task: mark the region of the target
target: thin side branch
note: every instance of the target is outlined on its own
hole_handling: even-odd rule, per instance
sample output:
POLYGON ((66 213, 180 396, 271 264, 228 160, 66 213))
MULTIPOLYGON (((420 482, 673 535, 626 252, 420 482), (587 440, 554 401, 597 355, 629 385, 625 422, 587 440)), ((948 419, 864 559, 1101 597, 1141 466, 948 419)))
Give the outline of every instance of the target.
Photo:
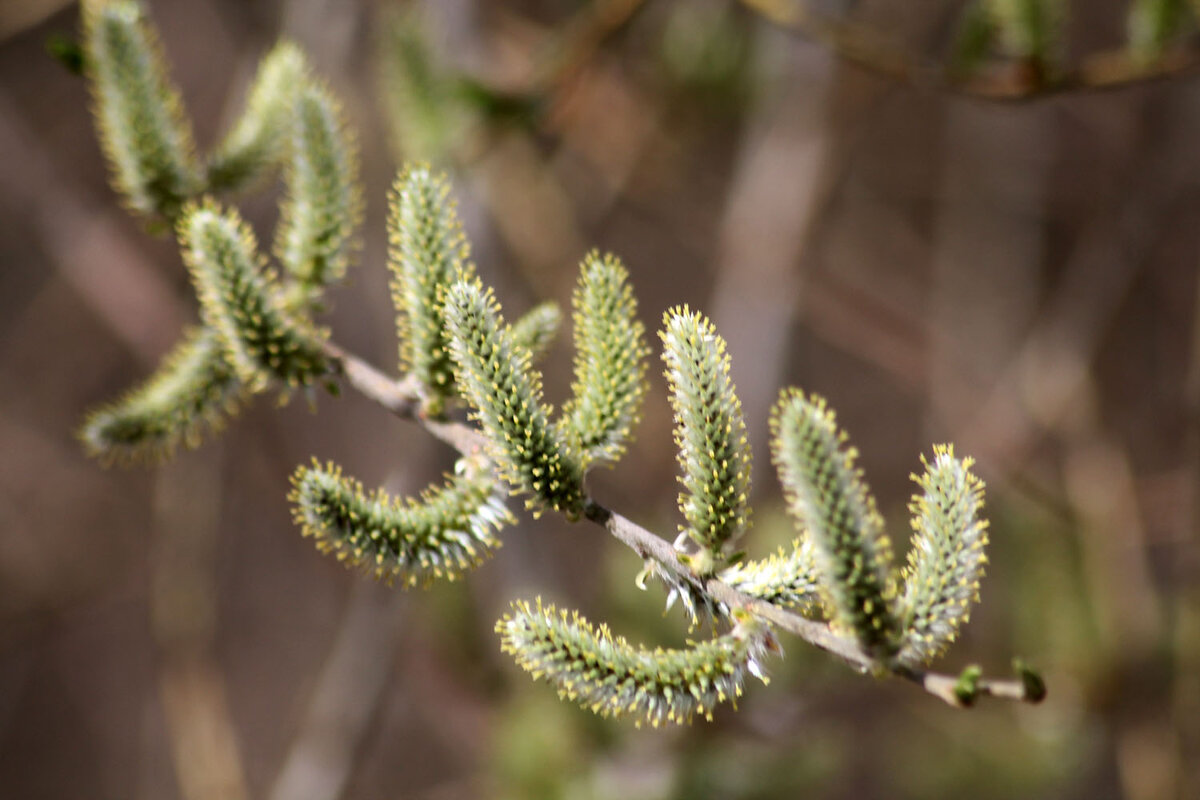
MULTIPOLYGON (((812 620, 744 594, 715 578, 701 578, 688 569, 671 543, 621 515, 589 499, 584 507, 584 516, 607 531, 644 559, 652 559, 677 577, 690 583, 715 600, 731 608, 741 608, 839 658, 860 672, 871 672, 877 663, 854 639, 841 636, 824 623, 812 620)), ((431 419, 420 415, 421 400, 416 382, 409 377, 399 380, 393 379, 356 356, 331 343, 325 343, 325 355, 353 389, 398 417, 417 422, 437 438, 464 454, 476 454, 485 451, 485 438, 478 430, 458 422, 431 419)), ((976 676, 969 682, 963 681, 967 674, 956 676, 897 665, 890 667, 890 674, 909 680, 948 703, 959 707, 971 705, 977 697, 984 695, 1026 702, 1039 702, 1043 692, 1026 680, 994 680, 976 676)))
POLYGON ((1018 60, 1000 61, 993 70, 983 69, 977 75, 961 76, 950 67, 905 49, 873 30, 814 10, 808 0, 781 3, 773 0, 741 0, 742 4, 774 25, 824 45, 841 58, 877 74, 922 90, 944 92, 991 101, 1010 102, 1027 101, 1064 93, 1114 90, 1137 84, 1200 72, 1200 49, 1193 45, 1181 45, 1150 61, 1143 61, 1123 47, 1086 55, 1075 65, 1049 75, 1029 64, 1018 60))

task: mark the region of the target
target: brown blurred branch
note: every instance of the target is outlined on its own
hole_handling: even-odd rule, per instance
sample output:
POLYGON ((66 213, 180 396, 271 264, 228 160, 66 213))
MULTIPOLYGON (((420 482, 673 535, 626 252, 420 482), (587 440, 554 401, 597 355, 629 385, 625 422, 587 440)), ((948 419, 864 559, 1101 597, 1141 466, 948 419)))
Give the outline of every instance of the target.
MULTIPOLYGON (((853 640, 836 634, 827 623, 817 622, 744 594, 715 578, 698 576, 683 564, 671 543, 621 515, 589 499, 585 507, 586 518, 602 527, 644 559, 652 559, 676 578, 686 582, 713 599, 731 608, 742 608, 817 647, 838 657, 861 672, 877 672, 881 666, 853 640)), ((438 438, 464 454, 485 452, 486 439, 480 431, 462 423, 437 421, 419 416, 420 398, 411 378, 395 381, 359 358, 329 343, 325 348, 336 369, 356 391, 401 418, 416 421, 438 438)), ((915 683, 930 693, 955 706, 969 706, 976 696, 987 695, 1029 702, 1039 702, 1043 695, 1021 680, 978 679, 968 697, 961 694, 961 679, 950 675, 893 665, 883 667, 887 672, 915 683)))
POLYGON ((1200 71, 1200 48, 1195 45, 1181 46, 1149 61, 1143 60, 1125 48, 1115 48, 1084 56, 1076 65, 1050 73, 1030 60, 1005 61, 999 68, 976 75, 961 75, 952 68, 910 51, 872 29, 813 10, 807 0, 739 0, 742 4, 773 24, 826 46, 843 59, 880 75, 922 90, 945 92, 993 101, 1028 101, 1062 93, 1112 90, 1151 81, 1181 76, 1200 71))

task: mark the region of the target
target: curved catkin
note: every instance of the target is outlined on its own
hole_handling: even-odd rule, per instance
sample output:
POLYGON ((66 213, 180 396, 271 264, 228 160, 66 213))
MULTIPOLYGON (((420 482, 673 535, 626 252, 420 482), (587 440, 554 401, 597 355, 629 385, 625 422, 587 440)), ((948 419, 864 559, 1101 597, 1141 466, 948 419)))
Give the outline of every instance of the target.
POLYGON ((293 114, 289 116, 291 135, 288 144, 284 177, 285 195, 274 250, 285 270, 305 288, 318 289, 342 279, 353 256, 355 231, 361 218, 362 202, 359 185, 357 150, 338 103, 328 89, 310 81, 296 92, 293 114))
POLYGON ((200 327, 187 332, 150 378, 116 401, 90 413, 79 432, 86 451, 107 464, 154 463, 169 458, 178 446, 196 447, 205 432, 221 430, 226 418, 234 413, 248 392, 226 362, 221 344, 212 330, 200 327))
POLYGON ((446 294, 445 309, 451 356, 456 366, 459 387, 489 442, 489 451, 506 481, 517 491, 532 495, 526 506, 537 511, 544 506, 576 519, 583 511, 582 467, 577 456, 549 420, 549 409, 542 403, 541 374, 529 364, 529 352, 513 343, 510 330, 502 321, 495 298, 475 281, 459 281, 446 294))
POLYGON ((731 544, 745 531, 749 518, 750 453, 741 408, 730 374, 725 342, 702 314, 678 306, 664 313, 664 329, 660 333, 675 420, 674 436, 685 490, 679 496, 679 507, 687 522, 686 533, 711 555, 713 563, 723 560, 731 544))
POLYGON ((309 385, 328 371, 318 331, 287 312, 276 288, 274 277, 261 263, 253 233, 234 209, 225 210, 210 201, 187 207, 180 221, 179 234, 185 260, 199 299, 204 322, 217 333, 224 347, 226 356, 239 379, 255 390, 262 390, 272 378, 286 386, 309 385))
POLYGON ((209 158, 207 171, 209 191, 216 192, 238 189, 255 183, 284 161, 297 91, 309 81, 307 62, 303 53, 293 42, 281 41, 262 59, 248 94, 245 107, 240 117, 209 158))
POLYGON ((773 458, 788 500, 789 510, 809 535, 816 552, 822 583, 829 597, 834 621, 852 631, 866 650, 878 659, 893 655, 897 646, 897 619, 890 596, 890 545, 875 503, 855 464, 856 452, 848 445, 846 435, 838 428, 834 414, 822 398, 792 389, 784 390, 771 415, 773 458))
POLYGON ((84 60, 101 145, 115 186, 129 208, 138 213, 174 219, 186 201, 202 188, 192 138, 178 89, 170 82, 156 32, 138 2, 131 0, 84 0, 82 8, 84 60))
POLYGON ((592 252, 585 256, 578 285, 573 295, 575 360, 571 399, 563 411, 564 426, 587 466, 598 461, 616 461, 624 451, 625 443, 638 420, 647 385, 644 379, 648 350, 644 341, 644 327, 637 318, 637 305, 628 282, 628 273, 616 257, 592 252))
POLYGON ((424 491, 418 500, 393 500, 382 489, 364 492, 361 482, 343 475, 341 469, 332 463, 298 468, 292 479, 293 518, 306 536, 315 537, 318 548, 389 581, 396 581, 407 587, 426 585, 435 578, 452 580, 488 559, 501 545, 494 532, 512 521, 496 484, 481 458, 461 460, 454 476, 448 476, 444 486, 424 491))
POLYGON ((968 620, 971 603, 978 601, 979 584, 986 563, 987 523, 978 516, 983 504, 983 482, 970 471, 972 460, 955 458, 952 446, 936 445, 932 464, 924 459, 925 473, 919 478, 913 476, 923 491, 909 503, 915 533, 904 575, 904 592, 899 603, 904 635, 898 659, 913 666, 928 663, 956 639, 958 629, 968 620))
POLYGON ((649 649, 633 646, 621 637, 613 637, 606 625, 594 626, 578 613, 560 610, 537 599, 533 606, 524 601, 513 602, 510 612, 495 625, 502 638, 502 650, 513 655, 519 664, 536 679, 545 678, 557 687, 560 696, 604 717, 630 716, 639 724, 648 723, 653 726, 690 723, 697 714, 711 721, 715 705, 741 697, 746 672, 767 680, 760 664, 765 652, 777 648, 767 627, 745 616, 731 633, 681 649, 649 649))

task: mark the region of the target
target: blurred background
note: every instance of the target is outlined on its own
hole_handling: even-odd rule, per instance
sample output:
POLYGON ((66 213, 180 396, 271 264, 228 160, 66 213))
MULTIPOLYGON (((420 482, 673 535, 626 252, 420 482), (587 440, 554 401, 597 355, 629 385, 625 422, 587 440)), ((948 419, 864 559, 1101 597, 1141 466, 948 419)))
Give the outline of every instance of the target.
MULTIPOLYGON (((522 516, 498 557, 462 582, 408 593, 375 584, 319 554, 289 520, 288 475, 312 456, 337 460, 366 483, 412 494, 452 465, 448 450, 351 393, 278 407, 265 396, 204 445, 157 469, 105 469, 85 457, 73 436, 86 412, 147 375, 196 312, 176 245, 123 213, 107 183, 82 81, 46 51, 76 35, 78 7, 55 0, 2 0, 0 21, 0 795, 13 798, 775 798, 1200 798, 1200 252, 1200 79, 1187 73, 1110 92, 1073 91, 1002 104, 920 86, 853 65, 786 25, 791 7, 773 2, 546 0, 397 3, 338 0, 148 2, 203 149, 234 120, 258 59, 282 35, 298 41, 343 99, 361 145, 367 204, 360 263, 332 297, 333 340, 384 369, 396 370, 395 326, 386 286, 385 193, 402 159, 424 157, 451 171, 476 262, 512 318, 544 298, 567 306, 581 256, 593 246, 619 254, 628 265, 648 330, 677 302, 706 311, 727 340, 755 451, 753 557, 792 539, 767 454, 766 412, 785 384, 825 394, 850 433, 901 553, 919 454, 952 440, 987 480, 992 562, 971 625, 939 666, 952 673, 973 662, 1002 678, 1017 654, 1044 670, 1050 697, 1036 708, 991 700, 960 712, 902 681, 871 681, 787 636, 770 686, 751 685, 738 710, 678 731, 637 730, 566 705, 503 657, 491 627, 513 598, 541 596, 576 607, 637 642, 677 646, 688 634, 679 608, 662 615, 663 592, 633 587, 639 559, 594 527, 522 516)), ((645 417, 623 462, 590 478, 596 497, 670 539, 678 523, 669 409, 656 355, 645 417)), ((952 50, 963 3, 928 0, 829 0, 810 4, 936 62, 952 50)), ((1076 7, 1063 32, 1062 58, 1120 45, 1127 3, 1098 0, 1076 7)), ((570 382, 570 336, 561 335, 545 364, 548 399, 561 402, 570 382)), ((237 198, 264 241, 271 237, 277 188, 237 198)))

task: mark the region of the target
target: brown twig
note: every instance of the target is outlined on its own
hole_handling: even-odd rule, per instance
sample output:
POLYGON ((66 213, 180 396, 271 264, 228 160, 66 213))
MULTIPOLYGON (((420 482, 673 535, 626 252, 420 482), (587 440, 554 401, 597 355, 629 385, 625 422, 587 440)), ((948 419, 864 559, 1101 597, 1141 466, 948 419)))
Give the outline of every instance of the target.
MULTIPOLYGON (((679 560, 678 553, 670 542, 589 498, 585 506, 584 516, 607 531, 644 559, 651 559, 676 578, 691 584, 714 600, 730 608, 741 608, 835 656, 862 672, 889 673, 917 684, 930 693, 955 706, 969 706, 977 696, 986 695, 1035 703, 1042 699, 1042 692, 1033 690, 1027 680, 996 680, 979 678, 971 683, 969 691, 964 692, 962 678, 899 665, 882 665, 852 639, 839 635, 827 624, 810 619, 742 593, 716 578, 698 576, 679 560)), ((337 370, 356 391, 399 417, 418 422, 438 438, 464 454, 482 452, 487 440, 480 431, 462 423, 428 419, 419 413, 421 400, 417 383, 410 377, 395 381, 359 358, 328 342, 324 350, 337 370)))
POLYGON ((1200 72, 1200 49, 1193 45, 1182 45, 1151 60, 1145 60, 1124 48, 1106 50, 1083 57, 1075 66, 1049 72, 1022 60, 1003 61, 993 69, 965 75, 946 65, 913 53, 873 30, 811 9, 804 0, 780 3, 773 0, 740 0, 742 4, 774 25, 824 45, 843 59, 880 75, 922 90, 944 92, 991 101, 1012 102, 1033 100, 1064 93, 1113 90, 1148 82, 1200 72))

